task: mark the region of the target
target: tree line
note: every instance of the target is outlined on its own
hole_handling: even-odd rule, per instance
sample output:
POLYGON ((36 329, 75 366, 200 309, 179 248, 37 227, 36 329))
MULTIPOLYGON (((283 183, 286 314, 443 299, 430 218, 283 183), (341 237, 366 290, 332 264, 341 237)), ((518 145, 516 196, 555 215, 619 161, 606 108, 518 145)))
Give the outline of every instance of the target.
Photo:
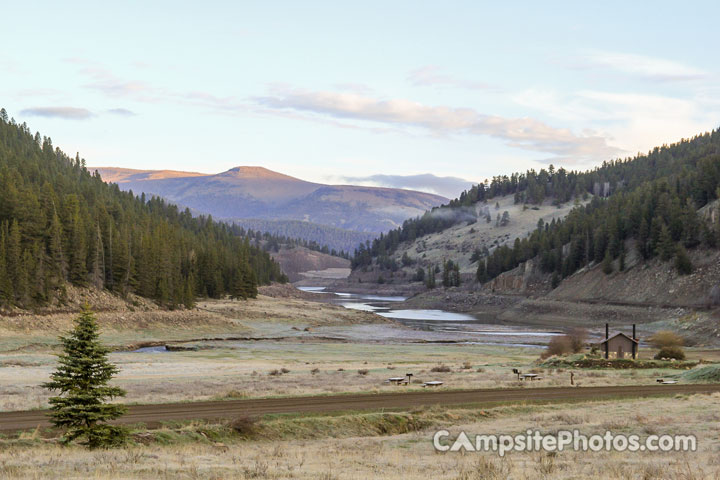
POLYGON ((304 247, 310 250, 350 260, 350 254, 344 250, 338 250, 331 248, 327 245, 321 244, 314 240, 309 240, 302 238, 291 237, 280 234, 260 231, 251 228, 247 229, 239 225, 235 224, 232 229, 237 235, 250 238, 256 246, 260 247, 264 250, 270 252, 277 252, 282 248, 304 247))
POLYGON ((158 198, 137 197, 103 181, 97 172, 91 174, 79 156, 72 158, 53 146, 51 138, 32 133, 25 123, 19 125, 2 109, 0 113, 0 306, 29 308, 64 303, 67 295, 66 285, 92 286, 125 295, 133 293, 150 298, 167 307, 192 306, 197 296, 219 297, 227 295, 244 298, 256 295, 258 285, 287 280, 279 267, 268 254, 252 244, 249 238, 239 236, 227 225, 213 221, 211 217, 193 217, 188 209, 182 211, 158 198))
POLYGON ((478 262, 477 279, 483 283, 527 260, 538 257, 543 271, 553 274, 554 283, 593 262, 603 262, 603 270, 610 273, 615 262, 620 269, 624 268, 626 241, 631 239, 643 259, 658 257, 664 260, 674 259, 679 273, 689 273, 693 268, 686 251, 702 244, 710 248, 720 247, 720 223, 712 224, 698 215, 697 210, 720 197, 720 131, 716 130, 669 146, 657 147, 647 154, 627 159, 604 162, 600 167, 584 172, 549 169, 493 178, 492 182, 482 183, 461 194, 459 198, 420 217, 406 222, 403 226, 357 249, 353 261, 353 267, 384 263, 401 242, 413 240, 424 234, 445 229, 460 221, 467 221, 467 217, 476 210, 473 205, 499 195, 514 195, 516 202, 539 204, 547 200, 560 204, 579 197, 592 198, 585 206, 578 206, 563 220, 545 224, 540 222, 534 232, 525 238, 517 238, 512 246, 506 244, 472 258, 478 262))
MULTIPOLYGON (((273 220, 251 219, 233 219, 232 223, 248 231, 253 231, 257 236, 257 232, 262 232, 263 238, 267 235, 277 237, 279 244, 298 245, 324 253, 334 254, 345 258, 349 258, 358 245, 377 237, 377 233, 355 231, 298 220, 273 220)), ((271 239, 269 248, 274 248, 274 243, 271 239)))

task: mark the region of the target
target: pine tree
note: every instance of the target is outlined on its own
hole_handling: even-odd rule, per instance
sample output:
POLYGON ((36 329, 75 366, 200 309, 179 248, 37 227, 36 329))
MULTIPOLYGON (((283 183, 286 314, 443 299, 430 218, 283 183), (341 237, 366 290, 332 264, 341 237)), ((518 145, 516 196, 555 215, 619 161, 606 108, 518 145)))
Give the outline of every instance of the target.
POLYGON ((55 282, 59 283, 65 278, 67 270, 67 266, 64 258, 62 242, 62 226, 59 218, 56 212, 53 210, 48 231, 48 259, 50 263, 49 269, 56 275, 55 282))
POLYGON ((613 271, 612 257, 611 257, 609 249, 606 252, 602 262, 602 271, 607 275, 612 273, 613 271))
POLYGON ((683 246, 679 246, 677 250, 676 257, 675 265, 678 272, 682 275, 686 275, 692 273, 693 269, 692 263, 687 253, 687 252, 683 246))
POLYGON ((659 238, 657 242, 656 249, 656 253, 660 255, 661 260, 666 261, 672 259, 675 254, 676 250, 676 246, 671 237, 668 227, 663 223, 660 230, 659 238))
POLYGON ((433 289, 436 287, 435 274, 435 268, 430 266, 427 269, 427 273, 425 277, 426 287, 429 289, 433 289))
POLYGON ((246 265, 244 269, 246 273, 243 277, 243 289, 246 295, 246 298, 257 298, 258 293, 257 282, 257 278, 255 273, 250 267, 246 265))
POLYGON ((185 282, 183 300, 183 304, 187 309, 191 309, 195 307, 195 297, 192 276, 185 277, 185 282))
POLYGON ((442 283, 443 287, 447 288, 452 286, 451 276, 452 266, 452 261, 448 260, 449 261, 444 262, 443 268, 442 283))
POLYGON ((60 337, 64 352, 59 355, 59 366, 51 376, 51 381, 43 384, 44 388, 59 392, 59 396, 50 398, 51 410, 51 421, 55 426, 67 430, 62 439, 64 444, 77 440, 90 448, 109 447, 124 443, 126 433, 123 428, 105 423, 119 417, 126 411, 123 405, 106 403, 106 400, 126 395, 125 391, 118 387, 109 386, 108 383, 119 370, 107 358, 109 350, 99 342, 99 329, 93 313, 86 304, 81 314, 75 320, 75 326, 68 336, 60 337))
POLYGON ((5 229, 0 227, 0 305, 5 306, 9 306, 13 304, 14 300, 14 294, 13 283, 7 268, 6 259, 6 240, 5 229))
POLYGON ((489 280, 488 279, 486 264, 486 263, 485 259, 480 259, 478 263, 476 274, 477 281, 480 283, 484 283, 489 280))
POLYGON ((509 224, 510 220, 510 216, 508 211, 504 211, 501 218, 500 223, 501 226, 506 226, 509 224))
POLYGON ((230 298, 234 300, 247 299, 248 294, 245 290, 245 284, 244 280, 245 272, 243 271, 238 271, 233 279, 232 284, 230 290, 230 298))

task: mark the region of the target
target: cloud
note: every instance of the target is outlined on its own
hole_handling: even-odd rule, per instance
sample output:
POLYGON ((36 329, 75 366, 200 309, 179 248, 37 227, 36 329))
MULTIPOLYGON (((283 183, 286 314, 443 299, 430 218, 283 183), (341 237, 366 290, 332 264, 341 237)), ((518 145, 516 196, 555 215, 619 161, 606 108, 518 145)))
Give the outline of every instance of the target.
POLYGON ((95 116, 92 112, 84 108, 70 107, 33 107, 22 110, 21 114, 29 116, 34 116, 50 118, 58 118, 72 120, 85 120, 95 116))
MULTIPOLYGON (((174 90, 169 88, 161 87, 137 80, 127 80, 117 76, 99 63, 83 59, 72 58, 65 61, 81 66, 78 71, 88 79, 88 83, 84 84, 84 88, 99 92, 110 98, 126 98, 132 101, 147 103, 169 103, 204 108, 223 113, 231 113, 246 112, 249 108, 246 102, 232 96, 220 97, 207 92, 174 90)), ((125 109, 113 109, 108 113, 121 114, 128 114, 115 111, 125 109)))
POLYGON ((437 194, 449 198, 456 198, 462 191, 467 189, 477 182, 473 182, 462 178, 448 176, 446 177, 441 177, 430 174, 409 175, 405 176, 401 175, 389 175, 377 174, 375 175, 360 177, 342 177, 344 182, 362 185, 407 189, 420 191, 437 194))
POLYGON ((640 77, 648 80, 662 82, 697 80, 709 76, 706 71, 681 63, 665 59, 634 54, 602 51, 593 51, 586 54, 585 59, 591 66, 608 68, 631 75, 640 77))
POLYGON ((627 92, 609 92, 590 90, 563 92, 550 90, 542 91, 532 89, 515 95, 514 100, 519 104, 542 112, 564 122, 588 125, 601 125, 606 132, 604 136, 612 138, 614 143, 630 154, 647 151, 655 146, 690 137, 700 132, 707 131, 717 127, 720 116, 720 92, 705 91, 702 95, 681 98, 647 93, 627 92))
POLYGON ((439 67, 432 65, 427 65, 419 68, 413 71, 408 75, 407 80, 414 85, 419 86, 445 86, 456 87, 474 90, 488 90, 495 88, 488 84, 480 82, 472 81, 456 77, 442 72, 439 67))
POLYGON ((307 115, 379 123, 387 125, 423 129, 437 135, 460 134, 488 136, 502 140, 509 146, 553 155, 554 159, 570 162, 604 160, 620 154, 621 150, 608 144, 606 138, 587 131, 578 135, 565 128, 555 128, 533 118, 508 118, 480 113, 473 109, 442 106, 429 106, 403 99, 383 100, 357 94, 293 89, 277 91, 275 95, 255 98, 257 104, 283 112, 289 111, 302 112, 307 115))
POLYGON ((130 110, 123 108, 114 108, 106 111, 106 113, 108 113, 113 115, 124 116, 134 116, 138 115, 134 112, 130 110))

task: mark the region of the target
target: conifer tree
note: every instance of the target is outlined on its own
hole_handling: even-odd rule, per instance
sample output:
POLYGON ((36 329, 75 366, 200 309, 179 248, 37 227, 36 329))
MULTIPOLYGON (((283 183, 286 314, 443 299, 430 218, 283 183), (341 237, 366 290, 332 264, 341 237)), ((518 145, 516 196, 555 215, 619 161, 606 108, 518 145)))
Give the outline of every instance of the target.
POLYGON ((677 250, 676 257, 675 265, 678 272, 682 275, 687 275, 693 272, 693 266, 687 252, 683 246, 679 246, 677 250))
POLYGON ((676 246, 672 239, 668 227, 664 224, 662 224, 660 231, 659 237, 656 248, 657 252, 656 253, 660 255, 661 260, 666 261, 672 259, 675 254, 676 250, 676 246))
POLYGON ((14 298, 14 293, 13 284, 8 271, 6 261, 6 237, 4 228, 0 228, 0 305, 7 306, 12 305, 14 298))
POLYGON ((485 259, 480 259, 478 263, 478 265, 476 275, 477 281, 480 283, 485 283, 488 279, 486 264, 486 263, 485 259))
POLYGON ((607 275, 613 272, 612 258, 610 252, 609 248, 606 252, 602 262, 602 271, 607 275))
POLYGON ((118 371, 117 367, 108 361, 109 350, 99 342, 99 329, 92 311, 86 305, 81 313, 75 320, 74 329, 66 336, 60 338, 64 350, 59 356, 59 364, 57 369, 51 376, 51 381, 42 385, 46 388, 60 393, 50 399, 51 409, 51 421, 55 426, 67 430, 62 438, 63 443, 76 441, 90 448, 105 448, 122 444, 126 436, 126 432, 123 428, 105 423, 119 417, 127 410, 123 405, 106 403, 107 400, 126 395, 125 391, 118 387, 108 386, 109 382, 118 371))
POLYGON ((435 276, 435 268, 430 266, 427 269, 427 273, 425 277, 426 287, 429 289, 434 289, 436 285, 435 276))

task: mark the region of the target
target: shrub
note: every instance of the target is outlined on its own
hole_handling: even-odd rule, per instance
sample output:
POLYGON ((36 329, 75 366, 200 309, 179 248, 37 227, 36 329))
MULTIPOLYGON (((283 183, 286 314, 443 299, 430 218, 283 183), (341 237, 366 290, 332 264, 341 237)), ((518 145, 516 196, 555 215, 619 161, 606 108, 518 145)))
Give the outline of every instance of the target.
POLYGON ((659 352, 653 357, 657 360, 668 359, 681 360, 685 360, 686 356, 681 348, 676 346, 662 347, 659 352))
POLYGON ((565 355, 573 351, 572 343, 569 336, 565 335, 561 336, 557 336, 552 338, 548 344, 546 350, 541 354, 541 358, 547 358, 551 356, 558 355, 565 355))
POLYGON ((257 419, 248 415, 238 417, 232 420, 229 425, 235 432, 242 436, 249 437, 256 433, 257 429, 257 419))
POLYGON ((284 367, 280 369, 281 373, 286 374, 290 372, 290 370, 284 367))
POLYGON ((268 374, 270 376, 277 376, 281 375, 281 374, 280 370, 276 369, 269 371, 268 374))
POLYGON ((369 370, 367 369, 359 369, 358 372, 359 375, 363 375, 363 376, 368 374, 369 372, 369 370))
POLYGON ((577 328, 572 330, 567 336, 569 342, 573 353, 577 353, 583 350, 586 341, 587 335, 587 331, 583 329, 577 328))
POLYGON ((679 335, 673 332, 665 330, 666 331, 659 331, 652 335, 647 341, 654 347, 660 349, 667 347, 681 347, 684 343, 684 339, 679 335))
POLYGON ((680 275, 687 275, 693 272, 693 266, 691 261, 685 249, 681 246, 677 249, 675 265, 677 270, 680 275))
POLYGON ((465 370, 472 369, 472 364, 469 362, 464 362, 461 368, 465 370))
POLYGON ((311 374, 315 375, 316 374, 320 372, 319 368, 314 368, 311 370, 311 374))
POLYGON ((451 368, 443 364, 432 367, 430 371, 436 373, 444 373, 451 372, 451 368))

